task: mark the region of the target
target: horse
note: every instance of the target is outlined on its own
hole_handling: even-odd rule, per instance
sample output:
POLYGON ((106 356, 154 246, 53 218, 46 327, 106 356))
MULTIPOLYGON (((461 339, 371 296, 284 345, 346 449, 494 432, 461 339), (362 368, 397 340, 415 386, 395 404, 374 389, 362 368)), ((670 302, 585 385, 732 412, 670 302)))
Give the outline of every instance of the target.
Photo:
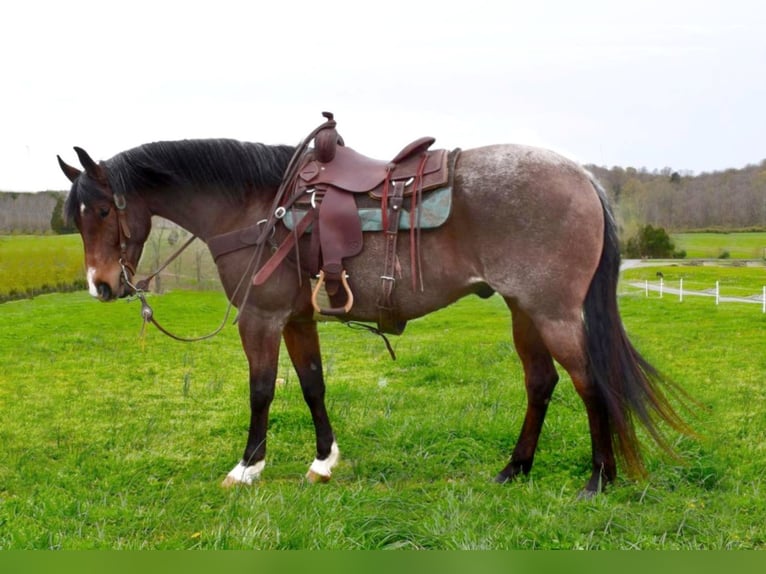
MULTIPOLYGON (((630 476, 647 476, 643 450, 636 432, 642 425, 656 444, 672 453, 666 427, 684 432, 688 428, 671 400, 676 383, 668 380, 632 345, 619 314, 617 292, 620 258, 616 223, 604 188, 580 165, 550 150, 514 144, 499 144, 461 150, 454 166, 451 215, 441 227, 422 230, 420 238, 422 289, 410 289, 411 255, 404 237, 395 250, 400 269, 393 298, 400 317, 405 321, 429 314, 471 294, 502 297, 512 317, 512 339, 523 367, 527 401, 524 420, 509 461, 494 478, 503 484, 531 471, 546 411, 559 378, 556 363, 568 373, 585 407, 591 440, 591 471, 580 495, 592 496, 616 480, 618 461, 630 476)), ((222 139, 149 142, 97 163, 83 148, 74 148, 83 169, 68 165, 58 156, 59 165, 71 184, 64 210, 82 236, 88 289, 98 301, 111 301, 134 294, 133 276, 155 215, 170 220, 206 242, 222 234, 252 226, 254 222, 273 221, 273 201, 297 147, 222 139)), ((264 261, 253 261, 257 248, 253 245, 220 256, 215 262, 224 291, 238 313, 236 323, 249 366, 250 425, 242 457, 223 480, 224 487, 254 484, 264 473, 269 408, 274 396, 280 343, 283 339, 315 427, 316 455, 306 475, 311 482, 328 481, 339 459, 339 449, 325 404, 325 380, 309 276, 299 259, 308 260, 311 242, 305 235, 297 240, 297 257, 287 257, 261 285, 251 285, 251 273, 264 261)), ((385 240, 381 232, 365 232, 362 252, 345 263, 356 301, 342 320, 372 322, 378 315, 376 300, 385 240)), ((268 231, 278 244, 292 233, 278 220, 268 231)))

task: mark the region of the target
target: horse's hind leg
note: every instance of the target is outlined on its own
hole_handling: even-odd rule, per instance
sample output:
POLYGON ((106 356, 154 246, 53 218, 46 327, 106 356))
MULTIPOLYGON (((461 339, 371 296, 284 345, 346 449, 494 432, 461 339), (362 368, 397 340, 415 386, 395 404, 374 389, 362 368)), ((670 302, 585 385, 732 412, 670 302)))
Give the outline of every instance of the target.
POLYGON ((316 322, 296 322, 288 323, 283 332, 285 344, 299 378, 304 398, 310 410, 316 433, 316 456, 307 474, 307 478, 313 482, 330 480, 332 468, 337 464, 339 453, 334 437, 324 401, 325 387, 316 322))
POLYGON ((585 327, 580 313, 574 311, 554 319, 543 317, 535 317, 535 324, 545 344, 555 359, 569 374, 578 393, 585 405, 591 438, 592 462, 592 473, 581 496, 590 496, 602 490, 605 485, 616 478, 616 467, 609 416, 601 393, 589 374, 585 340, 585 327))
POLYGON ((509 463, 494 479, 500 483, 508 481, 521 473, 527 474, 531 469, 538 441, 550 399, 559 377, 551 356, 535 326, 527 314, 518 308, 512 301, 507 299, 506 301, 512 312, 514 342, 524 368, 527 397, 527 408, 521 432, 509 463))

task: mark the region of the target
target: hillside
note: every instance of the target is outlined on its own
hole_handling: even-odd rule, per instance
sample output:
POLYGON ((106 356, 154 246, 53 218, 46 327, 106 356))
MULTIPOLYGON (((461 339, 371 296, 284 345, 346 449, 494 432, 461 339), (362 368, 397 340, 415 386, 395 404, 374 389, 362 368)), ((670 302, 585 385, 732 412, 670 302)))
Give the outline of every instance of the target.
POLYGON ((694 175, 666 168, 650 172, 645 169, 614 167, 610 169, 591 165, 586 166, 602 183, 618 207, 618 212, 626 228, 640 224, 650 224, 673 232, 711 230, 766 230, 766 159, 755 165, 749 165, 742 168, 694 175))

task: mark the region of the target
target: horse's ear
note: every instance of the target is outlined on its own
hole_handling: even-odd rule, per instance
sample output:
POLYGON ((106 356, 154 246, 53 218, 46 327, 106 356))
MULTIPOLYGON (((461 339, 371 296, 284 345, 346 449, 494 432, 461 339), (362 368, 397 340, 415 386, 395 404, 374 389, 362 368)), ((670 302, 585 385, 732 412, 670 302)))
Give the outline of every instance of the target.
POLYGON ((88 154, 84 149, 77 147, 73 147, 87 175, 93 179, 100 182, 106 182, 107 180, 103 170, 88 154))
POLYGON ((58 162, 60 167, 67 178, 72 182, 79 176, 82 172, 78 169, 65 163, 60 156, 57 155, 58 162))

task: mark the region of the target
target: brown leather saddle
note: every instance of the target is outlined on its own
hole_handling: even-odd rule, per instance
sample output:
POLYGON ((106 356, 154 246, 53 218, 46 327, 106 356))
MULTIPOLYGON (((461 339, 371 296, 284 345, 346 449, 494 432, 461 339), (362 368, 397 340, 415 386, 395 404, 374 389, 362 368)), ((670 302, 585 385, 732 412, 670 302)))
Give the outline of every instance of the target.
MULTIPOLYGON (((353 293, 347 282, 344 261, 357 255, 363 250, 363 235, 357 204, 364 196, 380 203, 386 244, 378 303, 379 311, 378 327, 381 331, 398 334, 404 330, 404 323, 396 320, 392 294, 396 278, 396 245, 401 211, 406 197, 410 199, 410 215, 414 218, 423 193, 447 185, 449 180, 448 150, 428 150, 435 140, 429 137, 420 138, 407 145, 389 161, 369 158, 344 145, 334 126, 320 131, 315 137, 313 150, 308 154, 298 170, 293 189, 293 205, 310 204, 315 211, 312 233, 312 272, 318 272, 319 279, 313 291, 312 300, 316 311, 324 315, 341 316, 349 312, 353 303, 353 293), (318 295, 323 283, 332 306, 325 308, 318 303, 318 295)), ((411 241, 415 243, 418 233, 417 221, 411 227, 411 241)), ((411 263, 415 272, 416 260, 411 263)))
MULTIPOLYGON (((288 211, 299 207, 304 216, 269 259, 253 277, 254 285, 263 284, 289 253, 295 249, 299 237, 311 229, 311 247, 309 261, 300 261, 318 280, 312 291, 312 301, 315 311, 323 315, 342 317, 352 309, 354 298, 343 263, 360 254, 365 243, 357 204, 361 201, 372 202, 380 207, 386 241, 378 303, 379 313, 378 328, 381 332, 400 334, 407 323, 397 319, 392 295, 399 268, 396 251, 402 209, 408 199, 411 262, 414 289, 419 270, 419 230, 417 216, 423 193, 450 185, 450 168, 456 156, 443 149, 429 150, 435 138, 427 137, 420 138, 407 145, 389 161, 369 158, 346 146, 336 130, 336 124, 331 113, 325 111, 326 122, 312 133, 298 149, 277 197, 277 206, 274 212, 276 221, 282 219, 288 211), (330 306, 322 306, 318 300, 323 285, 330 302, 330 306), (313 137, 313 148, 306 151, 313 137)), ((255 226, 211 239, 208 244, 215 258, 244 243, 254 244, 263 240, 264 230, 255 226)))

